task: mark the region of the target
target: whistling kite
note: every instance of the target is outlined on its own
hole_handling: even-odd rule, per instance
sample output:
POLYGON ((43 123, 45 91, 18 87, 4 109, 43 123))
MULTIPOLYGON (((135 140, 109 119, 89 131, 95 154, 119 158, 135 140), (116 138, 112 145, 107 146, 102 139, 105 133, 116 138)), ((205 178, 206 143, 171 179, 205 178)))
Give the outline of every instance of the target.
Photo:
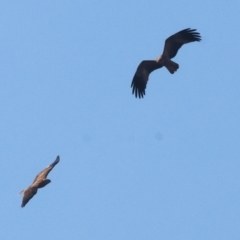
POLYGON ((60 160, 60 158, 61 157, 57 156, 56 160, 50 165, 47 167, 36 176, 32 184, 26 189, 20 192, 20 194, 24 194, 21 207, 24 207, 28 202, 37 192, 38 188, 41 188, 45 186, 51 182, 51 180, 46 178, 49 173, 60 160))
POLYGON ((172 75, 179 68, 178 64, 170 60, 175 57, 178 51, 182 46, 184 44, 196 41, 201 41, 201 37, 199 33, 194 29, 187 28, 171 36, 165 40, 164 50, 161 56, 155 60, 145 60, 140 63, 133 78, 131 86, 132 88, 132 93, 135 94, 135 97, 143 98, 145 94, 145 90, 150 73, 155 70, 164 66, 168 69, 168 70, 172 75))

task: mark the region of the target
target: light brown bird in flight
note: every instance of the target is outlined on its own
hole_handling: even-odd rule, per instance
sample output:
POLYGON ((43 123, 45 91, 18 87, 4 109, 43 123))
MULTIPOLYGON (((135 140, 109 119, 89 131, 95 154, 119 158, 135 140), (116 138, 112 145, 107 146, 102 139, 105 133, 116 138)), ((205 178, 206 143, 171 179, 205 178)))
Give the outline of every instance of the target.
POLYGON ((57 156, 56 160, 50 165, 47 167, 36 176, 32 184, 26 189, 20 192, 20 194, 24 194, 21 207, 24 207, 28 202, 37 192, 38 188, 41 188, 45 186, 51 182, 51 180, 46 178, 49 173, 60 160, 60 158, 61 157, 57 156))
POLYGON ((151 72, 164 66, 168 69, 168 70, 172 75, 179 68, 178 64, 170 60, 175 57, 178 51, 182 46, 184 44, 196 41, 201 41, 201 37, 199 33, 194 29, 188 28, 180 31, 166 39, 164 49, 162 55, 155 60, 145 60, 140 63, 133 78, 131 86, 132 88, 132 94, 135 94, 135 97, 143 98, 145 94, 145 91, 149 76, 151 72))

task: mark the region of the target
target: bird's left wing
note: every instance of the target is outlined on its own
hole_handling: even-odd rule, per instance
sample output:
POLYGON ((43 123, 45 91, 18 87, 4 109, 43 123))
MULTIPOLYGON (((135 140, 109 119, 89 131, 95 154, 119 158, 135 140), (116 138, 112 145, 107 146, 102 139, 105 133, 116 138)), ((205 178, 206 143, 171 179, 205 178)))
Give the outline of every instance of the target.
POLYGON ((35 178, 33 182, 34 183, 39 179, 46 179, 46 178, 49 173, 60 160, 60 158, 61 157, 57 156, 56 160, 50 165, 38 174, 35 178))
POLYGON ((196 41, 201 41, 201 37, 199 33, 194 29, 193 29, 188 28, 181 31, 180 31, 166 39, 163 54, 163 56, 165 56, 170 59, 176 56, 176 55, 178 51, 182 46, 184 44, 196 41))

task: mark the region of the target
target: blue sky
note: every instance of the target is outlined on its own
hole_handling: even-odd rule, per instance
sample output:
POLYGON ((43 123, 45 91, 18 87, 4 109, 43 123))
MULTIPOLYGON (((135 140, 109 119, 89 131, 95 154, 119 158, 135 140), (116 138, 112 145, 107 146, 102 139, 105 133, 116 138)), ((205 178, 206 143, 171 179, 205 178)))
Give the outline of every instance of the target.
POLYGON ((0 238, 5 240, 20 239, 43 239, 126 240, 157 240, 240 239, 240 136, 240 115, 239 18, 240 2, 235 0, 230 3, 222 1, 124 1, 43 1, 5 1, 0 4, 0 133, 1 205, 0 238), (137 66, 144 59, 155 59, 162 53, 165 38, 187 27, 196 28, 202 36, 202 42, 184 45, 173 60, 181 66, 173 76, 164 67, 151 74, 144 99, 136 99, 131 93, 130 85, 137 66), (58 154, 61 158, 60 162, 50 174, 51 184, 39 190, 36 196, 22 209, 20 191, 30 185, 36 175, 54 160, 58 154))

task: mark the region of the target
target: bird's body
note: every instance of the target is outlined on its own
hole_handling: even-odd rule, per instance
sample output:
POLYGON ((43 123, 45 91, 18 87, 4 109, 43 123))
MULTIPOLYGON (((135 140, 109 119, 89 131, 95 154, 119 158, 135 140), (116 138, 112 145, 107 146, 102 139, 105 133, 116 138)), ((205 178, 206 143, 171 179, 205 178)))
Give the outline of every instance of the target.
POLYGON ((51 182, 51 180, 46 178, 49 173, 60 160, 60 158, 61 157, 57 156, 56 160, 50 165, 38 174, 35 178, 32 184, 26 189, 19 193, 24 195, 23 198, 21 207, 24 207, 28 202, 37 192, 38 188, 41 188, 45 186, 51 182))
POLYGON ((145 91, 148 79, 151 72, 164 66, 165 66, 172 75, 179 67, 179 65, 171 60, 171 59, 175 57, 178 51, 181 47, 184 44, 196 41, 201 41, 200 34, 194 29, 187 28, 173 35, 166 39, 163 54, 155 60, 145 60, 140 63, 133 78, 131 86, 132 88, 132 93, 135 94, 135 97, 143 98, 145 91))

